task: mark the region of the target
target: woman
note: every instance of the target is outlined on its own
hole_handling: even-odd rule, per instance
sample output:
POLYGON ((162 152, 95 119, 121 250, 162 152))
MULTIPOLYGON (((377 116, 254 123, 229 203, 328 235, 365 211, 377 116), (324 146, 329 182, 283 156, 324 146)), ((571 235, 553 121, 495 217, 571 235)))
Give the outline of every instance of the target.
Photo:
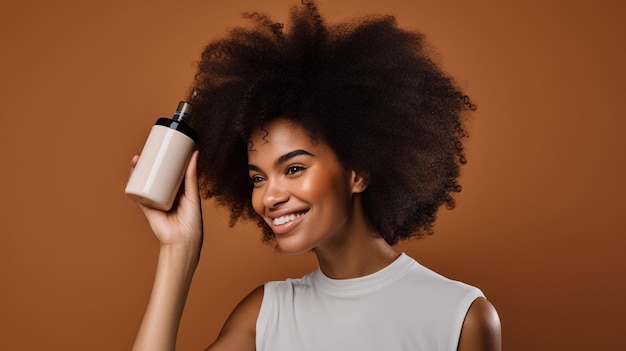
POLYGON ((444 278, 393 248, 398 240, 430 234, 439 206, 454 207, 453 193, 461 190, 456 180, 465 158, 461 142, 464 137, 463 116, 473 105, 427 55, 421 35, 398 29, 392 17, 379 17, 327 27, 313 3, 293 9, 291 31, 256 13, 247 15, 257 24, 250 29, 236 28, 225 38, 207 46, 200 61, 194 89, 194 128, 202 136, 185 175, 184 190, 172 211, 166 213, 139 205, 161 245, 153 291, 133 349, 140 350, 172 350, 187 293, 199 258, 203 235, 199 193, 231 209, 231 224, 241 218, 256 220, 263 229, 265 241, 275 244, 281 251, 293 254, 314 251, 321 268, 299 279, 268 283, 252 291, 234 310, 210 350, 500 350, 500 326, 496 311, 477 288, 444 278))

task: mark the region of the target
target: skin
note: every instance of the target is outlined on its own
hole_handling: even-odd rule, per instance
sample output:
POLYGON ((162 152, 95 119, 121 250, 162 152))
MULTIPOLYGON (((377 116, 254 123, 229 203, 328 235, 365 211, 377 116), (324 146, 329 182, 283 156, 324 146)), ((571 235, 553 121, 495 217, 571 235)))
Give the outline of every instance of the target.
POLYGON ((278 120, 265 125, 266 132, 260 131, 251 136, 252 147, 248 154, 250 175, 255 185, 252 194, 252 204, 254 209, 270 226, 276 234, 276 239, 281 251, 295 254, 313 250, 317 256, 322 272, 335 279, 353 278, 375 272, 391 263, 400 255, 379 236, 365 218, 362 211, 360 193, 367 188, 361 176, 342 166, 332 149, 322 142, 313 142, 301 128, 283 120, 278 120), (272 222, 275 217, 303 212, 307 212, 293 222, 278 226, 272 222))
MULTIPOLYGON (((331 148, 323 142, 311 140, 305 130, 283 119, 277 119, 265 125, 264 130, 253 133, 250 138, 252 145, 248 155, 250 176, 254 184, 251 202, 254 209, 274 230, 277 242, 282 251, 295 254, 313 250, 324 274, 335 279, 356 278, 376 272, 395 260, 400 254, 377 234, 364 214, 360 195, 367 187, 362 176, 342 165, 331 148), (292 215, 293 221, 283 224, 274 219, 292 215)), ((173 210, 167 213, 138 205, 146 217, 161 246, 152 294, 134 345, 133 350, 174 350, 178 327, 191 280, 199 259, 203 236, 200 198, 198 191, 196 167, 197 154, 195 152, 185 175, 185 189, 173 210)), ((263 297, 263 287, 259 286, 243 299, 230 315, 215 342, 207 350, 255 351, 256 322, 263 297)), ((500 322, 495 308, 484 298, 477 298, 471 306, 465 319, 458 347, 459 351, 501 351, 500 322)))

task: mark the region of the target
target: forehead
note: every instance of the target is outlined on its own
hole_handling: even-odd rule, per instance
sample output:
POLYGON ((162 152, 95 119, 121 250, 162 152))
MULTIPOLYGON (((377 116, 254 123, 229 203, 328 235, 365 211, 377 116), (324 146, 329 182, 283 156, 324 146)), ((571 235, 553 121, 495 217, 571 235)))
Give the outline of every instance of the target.
POLYGON ((284 119, 276 119, 265 124, 261 129, 256 131, 251 134, 249 139, 248 158, 250 163, 257 163, 259 159, 268 157, 271 158, 276 158, 294 150, 300 149, 308 151, 313 154, 321 156, 334 156, 334 152, 325 143, 312 139, 307 130, 295 123, 284 119))
POLYGON ((292 122, 282 119, 277 119, 266 124, 260 129, 253 132, 250 136, 249 141, 251 145, 249 153, 268 146, 279 146, 284 145, 308 143, 312 145, 312 140, 306 131, 298 125, 292 122))

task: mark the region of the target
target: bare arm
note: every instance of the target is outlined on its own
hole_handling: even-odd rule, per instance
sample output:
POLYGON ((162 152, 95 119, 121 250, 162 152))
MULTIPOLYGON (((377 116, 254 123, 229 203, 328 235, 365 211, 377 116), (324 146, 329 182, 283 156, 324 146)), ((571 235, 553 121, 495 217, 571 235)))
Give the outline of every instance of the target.
POLYGON ((220 350, 239 351, 254 351, 256 348, 256 322, 262 301, 263 297, 263 285, 254 290, 239 303, 227 320, 222 329, 217 339, 206 351, 216 351, 220 350))
POLYGON ((155 279, 150 299, 132 350, 174 350, 178 328, 194 270, 197 264, 197 255, 192 253, 195 249, 180 247, 163 247, 160 251, 155 279))
MULTIPOLYGON (((191 159, 184 178, 184 193, 179 195, 173 209, 169 212, 160 211, 138 204, 160 244, 160 250, 156 274, 150 299, 133 346, 133 350, 174 350, 178 328, 193 275, 198 263, 203 239, 202 226, 201 204, 198 189, 196 167, 197 151, 191 159)), ((137 157, 133 157, 133 164, 136 163, 137 157)))
POLYGON ((500 319, 495 309, 491 303, 484 298, 477 298, 471 306, 467 314, 463 325, 458 347, 458 351, 501 351, 502 348, 500 319))
MULTIPOLYGON (((203 223, 196 168, 197 151, 191 159, 184 178, 184 193, 179 195, 173 209, 169 212, 158 211, 138 204, 160 244, 160 249, 155 278, 149 302, 133 346, 134 351, 147 350, 175 350, 177 332, 193 275, 198 263, 203 240, 203 223)), ((249 294, 235 309, 225 324, 216 341, 208 350, 251 351, 255 350, 255 333, 256 321, 263 297, 263 287, 259 287, 249 294)), ((136 163, 137 157, 133 157, 133 164, 136 163)))

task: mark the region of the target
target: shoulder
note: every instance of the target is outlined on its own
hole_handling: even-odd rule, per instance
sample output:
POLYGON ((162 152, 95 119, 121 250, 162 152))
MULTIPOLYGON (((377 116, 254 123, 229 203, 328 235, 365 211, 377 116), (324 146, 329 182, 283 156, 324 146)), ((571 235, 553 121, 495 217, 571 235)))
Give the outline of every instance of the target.
POLYGON ((409 256, 405 256, 403 259, 406 263, 406 268, 399 283, 413 293, 426 295, 421 297, 441 301, 441 305, 446 306, 457 313, 461 313, 465 315, 473 301, 479 297, 484 297, 482 291, 476 287, 463 282, 449 278, 434 271, 429 268, 424 266, 409 256))
POLYGON ((501 333, 500 320, 496 310, 488 300, 482 297, 477 297, 471 305, 464 320, 458 347, 458 351, 501 351, 501 333))
POLYGON ((248 294, 235 308, 228 318, 219 334, 217 340, 206 350, 255 350, 256 346, 256 322, 263 299, 265 286, 261 285, 248 294))
POLYGON ((299 278, 288 278, 284 280, 272 281, 266 282, 264 286, 264 296, 273 296, 275 295, 280 296, 292 294, 296 291, 304 290, 319 283, 321 273, 318 269, 299 278))

